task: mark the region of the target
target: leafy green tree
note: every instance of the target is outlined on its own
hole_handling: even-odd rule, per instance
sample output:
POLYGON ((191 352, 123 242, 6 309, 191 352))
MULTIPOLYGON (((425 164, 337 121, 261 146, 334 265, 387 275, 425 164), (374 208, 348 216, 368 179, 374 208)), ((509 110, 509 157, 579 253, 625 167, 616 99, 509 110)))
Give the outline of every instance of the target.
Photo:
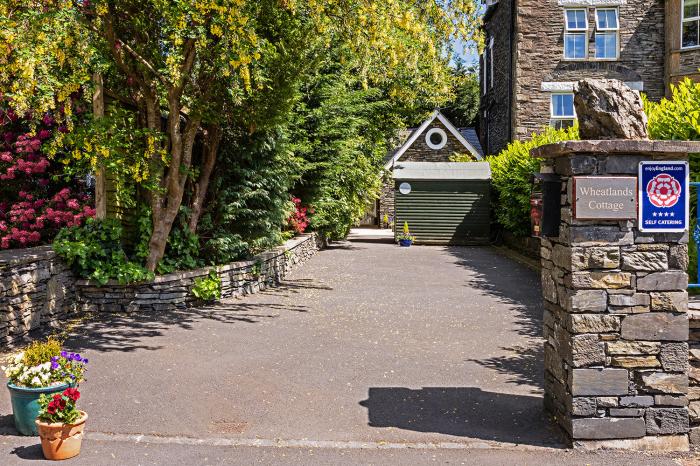
POLYGON ((480 86, 478 74, 473 68, 467 68, 460 62, 452 71, 452 79, 453 97, 441 108, 441 112, 457 127, 470 127, 475 125, 480 103, 480 86))
POLYGON ((380 189, 383 161, 388 151, 391 138, 401 124, 397 102, 390 97, 390 93, 376 87, 364 87, 351 68, 338 65, 336 60, 329 60, 327 66, 304 86, 303 99, 296 112, 296 120, 292 126, 290 139, 297 154, 307 162, 296 189, 303 201, 313 209, 311 227, 335 239, 344 237, 355 222, 361 218, 369 202, 377 197, 380 189))
POLYGON ((219 156, 222 165, 230 169, 218 171, 212 181, 209 206, 204 212, 200 226, 200 234, 205 240, 202 251, 210 263, 220 264, 243 258, 277 244, 282 240, 281 229, 292 208, 289 192, 298 176, 303 162, 289 148, 285 140, 283 125, 257 131, 251 135, 241 129, 227 131, 219 156))
MULTIPOLYGON (((477 2, 473 0, 426 1, 390 0, 379 2, 356 0, 163 0, 9 0, 0 7, 0 64, 0 90, 21 112, 31 109, 47 110, 57 102, 69 109, 72 96, 88 87, 96 71, 104 75, 106 88, 137 107, 139 128, 144 129, 142 161, 135 163, 139 175, 152 188, 143 192, 151 209, 152 229, 145 266, 153 272, 165 253, 168 238, 186 199, 190 199, 188 228, 195 231, 207 195, 211 174, 215 171, 218 148, 226 125, 239 126, 241 121, 231 121, 243 101, 275 84, 265 59, 286 49, 301 62, 307 57, 307 47, 286 48, 293 44, 343 45, 351 55, 360 85, 366 88, 379 85, 401 101, 419 101, 421 96, 445 94, 449 77, 444 66, 446 46, 453 37, 480 40, 477 2), (260 28, 271 18, 301 26, 273 39, 260 28), (200 131, 203 136, 201 158, 193 154, 200 131)), ((112 156, 107 137, 98 144, 93 141, 74 157, 94 160, 93 168, 100 167, 100 157, 112 156)), ((69 111, 66 126, 71 127, 69 111)))

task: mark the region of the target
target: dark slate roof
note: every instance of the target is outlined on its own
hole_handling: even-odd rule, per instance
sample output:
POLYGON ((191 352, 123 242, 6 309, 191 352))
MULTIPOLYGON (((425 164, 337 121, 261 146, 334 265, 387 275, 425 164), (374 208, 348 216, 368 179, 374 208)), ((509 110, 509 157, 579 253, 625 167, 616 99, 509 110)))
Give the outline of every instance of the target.
POLYGON ((470 127, 468 128, 460 128, 459 131, 462 136, 469 142, 482 157, 485 155, 481 145, 475 128, 470 127))

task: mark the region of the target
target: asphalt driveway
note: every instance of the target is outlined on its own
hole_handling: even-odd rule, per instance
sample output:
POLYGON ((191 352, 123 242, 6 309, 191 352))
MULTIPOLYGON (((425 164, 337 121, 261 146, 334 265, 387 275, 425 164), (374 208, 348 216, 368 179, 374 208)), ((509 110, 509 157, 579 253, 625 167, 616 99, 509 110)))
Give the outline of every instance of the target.
MULTIPOLYGON (((85 353, 91 361, 87 381, 81 385, 91 434, 86 453, 107 449, 116 463, 139 451, 133 445, 170 444, 170 448, 252 448, 303 447, 303 451, 352 450, 388 446, 424 451, 492 447, 538 451, 543 447, 562 448, 542 411, 541 295, 536 273, 488 248, 414 247, 408 249, 377 242, 341 242, 322 252, 291 274, 281 287, 208 308, 152 314, 102 316, 84 323, 67 343, 72 349, 85 353)), ((6 435, 2 437, 1 455, 17 444, 26 445, 14 451, 13 461, 40 456, 35 441, 6 435)), ((4 434, 12 434, 7 392, 1 390, 0 405, 4 434)), ((166 453, 154 447, 151 461, 166 453)))

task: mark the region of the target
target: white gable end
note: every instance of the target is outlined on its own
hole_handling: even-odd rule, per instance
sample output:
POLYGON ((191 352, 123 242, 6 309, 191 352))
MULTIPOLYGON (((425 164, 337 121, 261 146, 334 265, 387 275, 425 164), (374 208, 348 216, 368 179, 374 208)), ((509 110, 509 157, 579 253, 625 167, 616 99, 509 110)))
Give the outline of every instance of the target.
POLYGON ((390 170, 393 166, 426 130, 433 122, 437 118, 451 133, 477 160, 482 160, 483 158, 475 148, 469 143, 449 120, 437 110, 435 110, 428 119, 425 120, 418 129, 413 132, 407 140, 396 152, 390 160, 386 163, 385 168, 390 170))

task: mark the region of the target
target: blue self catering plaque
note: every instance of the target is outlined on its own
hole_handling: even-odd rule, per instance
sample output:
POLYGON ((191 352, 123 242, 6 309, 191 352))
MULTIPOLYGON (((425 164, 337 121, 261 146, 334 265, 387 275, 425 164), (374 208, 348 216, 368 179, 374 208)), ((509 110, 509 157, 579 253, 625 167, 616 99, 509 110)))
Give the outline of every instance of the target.
POLYGON ((689 170, 687 161, 646 161, 639 164, 639 229, 643 232, 683 232, 687 230, 689 225, 689 170))

